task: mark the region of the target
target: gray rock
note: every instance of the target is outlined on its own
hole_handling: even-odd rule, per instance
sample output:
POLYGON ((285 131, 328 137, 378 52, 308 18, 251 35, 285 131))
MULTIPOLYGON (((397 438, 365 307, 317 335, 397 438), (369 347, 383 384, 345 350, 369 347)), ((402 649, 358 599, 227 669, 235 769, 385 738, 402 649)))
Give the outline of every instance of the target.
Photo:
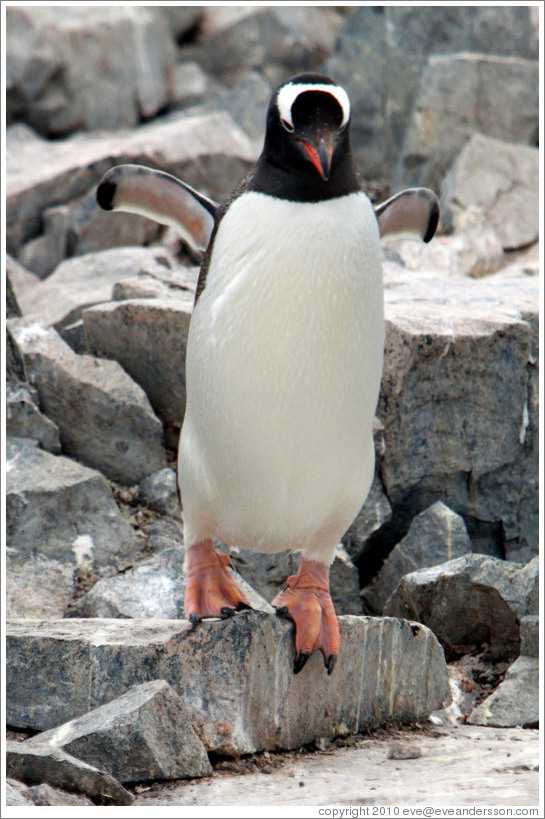
POLYGON ((468 724, 496 727, 509 727, 518 726, 532 728, 539 727, 539 659, 535 657, 520 656, 508 669, 504 679, 495 691, 480 704, 469 716, 467 720, 468 724))
MULTIPOLYGON (((24 371, 24 364, 13 339, 6 327, 5 333, 6 355, 6 383, 19 386, 27 380, 24 371)), ((18 317, 22 314, 12 282, 12 272, 14 264, 12 259, 8 256, 6 260, 6 318, 18 317)))
POLYGON ((141 482, 138 489, 139 493, 139 499, 153 510, 158 512, 176 517, 180 517, 181 513, 179 499, 178 501, 176 471, 168 467, 150 475, 141 482))
POLYGON ((521 647, 520 651, 521 655, 525 656, 539 658, 539 617, 536 613, 522 617, 520 621, 520 627, 521 647))
POLYGON ((9 254, 6 254, 6 279, 7 283, 6 298, 6 317, 8 318, 21 316, 24 311, 20 306, 20 302, 24 302, 25 294, 33 290, 40 282, 39 277, 25 268, 22 264, 9 254))
POLYGON ((154 680, 133 687, 121 696, 71 721, 31 738, 24 743, 25 748, 48 749, 60 749, 92 766, 102 769, 123 783, 165 779, 191 778, 209 775, 212 770, 206 751, 192 726, 182 700, 165 680, 154 680))
POLYGON ((12 272, 15 267, 23 270, 9 255, 6 261, 6 318, 18 317, 22 314, 12 282, 12 272))
POLYGON ((54 330, 30 319, 10 319, 10 327, 24 359, 29 381, 37 391, 41 408, 59 426, 63 451, 89 466, 98 469, 111 479, 132 485, 167 464, 162 441, 162 428, 142 390, 134 383, 117 362, 107 361, 86 355, 76 355, 54 330))
POLYGON ((131 618, 184 619, 183 604, 186 581, 184 568, 185 550, 181 546, 164 549, 151 559, 134 568, 112 577, 102 578, 76 602, 66 616, 72 617, 131 618))
POLYGON ((34 804, 40 806, 86 806, 95 804, 87 797, 82 795, 67 792, 44 783, 45 784, 35 785, 27 789, 28 795, 34 804))
POLYGON ((407 534, 393 549, 373 582, 362 591, 362 596, 371 612, 381 613, 387 600, 403 576, 418 569, 436 565, 471 552, 471 543, 463 519, 439 500, 414 518, 407 534))
POLYGON ((141 299, 113 302, 88 309, 83 312, 83 319, 88 348, 96 354, 113 358, 121 364, 123 368, 145 391, 155 411, 167 426, 167 444, 177 446, 179 434, 185 410, 185 360, 187 337, 194 296, 188 292, 180 291, 179 299, 141 299))
POLYGON ((193 29, 199 26, 204 12, 204 8, 199 6, 174 5, 176 6, 159 6, 151 7, 154 13, 163 15, 167 22, 172 35, 175 40, 183 38, 193 29))
POLYGON ((320 7, 240 7, 227 9, 211 6, 206 9, 206 18, 203 25, 203 34, 198 51, 198 61, 204 69, 229 82, 235 82, 247 69, 258 69, 264 72, 273 84, 277 84, 291 74, 299 72, 318 70, 322 62, 332 50, 342 18, 334 8, 320 7))
POLYGON ((208 102, 220 96, 224 90, 210 75, 205 72, 197 61, 189 60, 176 64, 170 76, 170 87, 171 109, 185 109, 191 106, 200 105, 204 101, 208 102))
POLYGON ((370 536, 377 531, 390 520, 392 512, 391 506, 385 493, 379 476, 375 475, 371 488, 363 507, 343 538, 343 542, 351 559, 356 561, 365 555, 370 536))
POLYGON ((6 382, 16 387, 26 385, 26 375, 24 369, 24 362, 10 331, 6 328, 5 332, 6 354, 6 382))
POLYGON ((393 619, 375 619, 347 616, 339 618, 342 630, 339 660, 331 677, 326 674, 320 653, 313 655, 301 673, 294 676, 292 625, 263 612, 246 612, 224 621, 206 621, 193 631, 188 622, 141 620, 97 620, 9 621, 7 637, 7 718, 9 725, 48 729, 109 701, 151 677, 166 680, 178 692, 188 710, 192 724, 208 750, 235 755, 266 749, 296 748, 317 738, 353 734, 387 722, 403 723, 421 719, 451 699, 444 654, 432 633, 425 627, 393 619))
POLYGON ((38 619, 47 618, 59 618, 65 616, 75 589, 75 574, 77 570, 74 565, 73 556, 69 554, 63 559, 52 559, 39 554, 35 555, 9 547, 6 556, 6 612, 9 617, 38 619))
POLYGON ((162 281, 162 276, 178 268, 174 258, 164 247, 140 247, 132 246, 114 248, 69 259, 61 263, 47 279, 32 288, 25 289, 21 294, 21 305, 25 314, 37 314, 44 323, 49 324, 60 330, 81 318, 82 310, 93 305, 109 301, 118 282, 137 280, 141 278, 162 281))
MULTIPOLYGON (((39 449, 28 440, 9 439, 6 449, 6 522, 7 546, 14 550, 13 557, 25 560, 37 555, 52 560, 60 560, 77 567, 103 571, 132 550, 136 539, 133 529, 120 514, 105 478, 99 473, 62 456, 54 456, 39 449)), ((38 575, 34 582, 42 582, 38 575)))
POLYGON ((6 18, 9 46, 7 50, 8 122, 22 119, 47 137, 58 137, 76 130, 112 129, 135 126, 141 119, 155 115, 168 101, 167 74, 175 59, 175 50, 165 18, 144 7, 31 7, 11 8, 6 18))
POLYGON ((6 434, 11 437, 28 438, 35 440, 44 449, 54 454, 60 454, 61 446, 58 426, 46 416, 41 413, 28 387, 22 385, 16 386, 9 383, 6 388, 6 434))
POLYGON ((59 788, 85 794, 98 804, 107 805, 130 805, 134 800, 134 796, 128 791, 112 776, 58 749, 27 746, 26 742, 6 741, 6 769, 8 776, 32 784, 48 783, 59 788))
POLYGON ((268 106, 273 89, 271 83, 257 71, 248 71, 234 87, 211 102, 207 102, 198 109, 206 112, 227 111, 233 118, 256 143, 256 147, 261 150, 265 133, 266 117, 268 106))
POLYGON ((29 793, 29 789, 23 783, 16 780, 8 778, 5 787, 5 794, 6 806, 26 806, 35 804, 32 799, 29 793))
POLYGON ((418 266, 426 254, 416 254, 415 265, 384 264, 386 329, 385 355, 381 394, 377 412, 385 427, 386 450, 378 468, 390 503, 409 520, 436 500, 442 500, 465 519, 475 550, 507 555, 525 561, 538 551, 538 357, 538 278, 526 271, 523 259, 493 275, 477 280, 454 274, 440 264, 441 252, 430 247, 430 262, 418 266))
MULTIPOLYGON (((65 140, 47 141, 40 138, 26 126, 18 124, 6 129, 7 205, 6 238, 9 252, 18 256, 21 246, 43 232, 42 215, 45 210, 56 205, 64 205, 92 193, 104 173, 114 165, 130 162, 160 168, 179 177, 197 189, 217 200, 227 197, 245 175, 257 157, 257 151, 252 142, 226 112, 204 116, 172 115, 134 129, 107 134, 100 133, 76 136, 65 140)), ((119 223, 120 244, 126 243, 129 237, 124 214, 109 215, 112 226, 108 228, 108 238, 119 223)), ((100 232, 97 227, 94 234, 100 242, 100 232)), ((87 249, 99 250, 99 246, 87 249)))
POLYGON ((539 148, 522 145, 510 144, 475 133, 463 149, 443 182, 441 200, 445 223, 452 227, 457 228, 470 218, 479 223, 492 226, 499 237, 505 250, 514 250, 537 242, 539 235, 538 203, 539 191, 539 148))
POLYGON ((422 74, 419 92, 415 101, 398 165, 392 179, 392 190, 423 185, 438 190, 443 177, 469 139, 476 133, 510 143, 537 145, 539 111, 538 76, 538 61, 471 53, 431 57, 422 74))
MULTIPOLYGON (((110 214, 97 207, 96 198, 96 191, 94 187, 83 196, 68 203, 48 208, 44 211, 42 231, 40 235, 26 243, 19 252, 19 260, 41 278, 48 277, 67 256, 81 256, 99 249, 129 245, 147 245, 159 239, 163 231, 162 226, 138 215, 123 213, 118 214, 120 218, 112 219, 110 214)), ((103 271, 96 284, 100 285, 107 273, 103 271)), ((84 270, 81 270, 83 280, 87 278, 84 270)))
MULTIPOLYGON (((296 574, 299 561, 299 554, 287 552, 270 555, 238 548, 223 547, 229 555, 233 565, 250 586, 256 590, 265 600, 271 600, 286 586, 286 577, 296 574)), ((343 545, 339 544, 336 550, 335 559, 330 569, 330 592, 337 614, 361 614, 362 610, 359 594, 359 586, 358 573, 343 545)))
POLYGON ((492 658, 512 658, 518 656, 520 649, 520 619, 529 614, 537 614, 539 579, 539 557, 524 566, 483 555, 473 554, 457 558, 440 565, 420 570, 404 576, 384 607, 384 612, 389 616, 407 617, 423 623, 431 629, 446 649, 462 653, 479 648, 483 642, 487 644, 492 658))
POLYGON ((390 178, 401 151, 414 100, 417 96, 422 70, 430 55, 469 52, 538 60, 538 39, 527 7, 480 7, 359 6, 345 22, 332 55, 323 65, 323 72, 333 77, 345 87, 351 99, 352 111, 352 140, 360 169, 368 179, 390 178))
MULTIPOLYGON (((184 618, 184 599, 186 584, 185 551, 180 544, 181 536, 177 539, 167 538, 166 542, 149 544, 147 549, 160 549, 159 553, 149 560, 119 575, 101 579, 73 605, 65 616, 72 618, 87 618, 91 617, 114 618, 133 618, 142 619, 151 618, 169 620, 184 618)), ((273 608, 235 571, 234 578, 248 598, 252 608, 273 613, 273 608)))
POLYGON ((157 518, 141 524, 141 530, 147 539, 146 546, 146 550, 153 554, 157 553, 165 549, 178 548, 183 540, 182 524, 180 520, 170 517, 166 518, 157 518))

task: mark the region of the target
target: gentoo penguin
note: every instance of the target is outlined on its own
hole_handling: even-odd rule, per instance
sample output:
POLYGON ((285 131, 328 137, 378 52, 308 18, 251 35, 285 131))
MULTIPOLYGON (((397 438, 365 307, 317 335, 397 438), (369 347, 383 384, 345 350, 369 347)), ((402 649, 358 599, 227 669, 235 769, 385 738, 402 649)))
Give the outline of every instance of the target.
POLYGON ((423 188, 400 192, 375 210, 361 186, 350 147, 350 104, 346 91, 329 77, 304 73, 288 80, 274 92, 268 109, 264 147, 256 166, 222 207, 168 174, 132 165, 115 167, 104 176, 96 195, 104 209, 143 213, 162 223, 175 224, 186 238, 207 247, 200 273, 187 344, 186 373, 187 401, 179 448, 178 471, 187 559, 186 615, 195 625, 204 617, 227 617, 250 605, 228 570, 228 557, 215 551, 212 538, 258 552, 300 551, 298 570, 272 602, 278 614, 290 618, 295 626, 294 672, 298 674, 313 651, 322 650, 328 674, 333 670, 339 648, 339 629, 329 590, 329 570, 336 546, 365 501, 374 474, 373 422, 381 378, 384 336, 380 236, 407 233, 429 242, 438 224, 438 205, 435 193, 423 188))

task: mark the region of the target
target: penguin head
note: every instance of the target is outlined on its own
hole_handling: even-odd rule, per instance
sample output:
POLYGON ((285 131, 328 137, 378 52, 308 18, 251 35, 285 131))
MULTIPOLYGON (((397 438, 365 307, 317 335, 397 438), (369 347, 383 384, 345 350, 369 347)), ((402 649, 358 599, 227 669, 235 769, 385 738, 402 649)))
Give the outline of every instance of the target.
POLYGON ((306 177, 315 177, 317 182, 327 183, 330 178, 350 155, 349 133, 350 115, 350 103, 346 91, 329 77, 317 74, 301 74, 291 78, 282 84, 273 95, 268 108, 264 153, 270 163, 292 173, 306 177))

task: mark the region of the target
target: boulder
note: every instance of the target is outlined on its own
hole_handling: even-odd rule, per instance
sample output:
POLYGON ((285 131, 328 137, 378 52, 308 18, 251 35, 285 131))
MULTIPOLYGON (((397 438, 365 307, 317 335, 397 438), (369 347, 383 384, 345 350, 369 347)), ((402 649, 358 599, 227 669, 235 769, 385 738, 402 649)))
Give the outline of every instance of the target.
POLYGON ((47 783, 65 790, 85 794, 92 798, 93 802, 103 805, 131 805, 135 797, 128 791, 112 776, 56 748, 38 747, 27 746, 26 742, 6 741, 6 770, 9 777, 31 784, 47 783))
POLYGON ((39 554, 31 554, 26 551, 21 551, 16 548, 8 547, 6 551, 6 612, 9 617, 38 619, 47 618, 59 618, 65 616, 75 591, 78 567, 74 565, 73 555, 69 554, 64 559, 52 558, 39 554))
POLYGON ((160 513, 180 518, 181 513, 180 504, 178 497, 177 479, 175 470, 168 467, 150 475, 143 480, 138 487, 139 497, 140 501, 145 504, 151 509, 160 513))
POLYGON ((16 386, 8 383, 6 387, 6 434, 11 437, 26 438, 34 440, 44 449, 54 454, 60 454, 61 446, 58 426, 41 412, 36 402, 35 392, 31 393, 29 388, 23 385, 16 386))
POLYGON ((100 579, 75 603, 67 614, 68 617, 89 618, 95 617, 108 618, 150 618, 174 620, 184 618, 183 603, 185 588, 185 573, 184 569, 185 551, 181 546, 166 548, 149 560, 118 575, 100 579))
POLYGON ((94 354, 113 358, 121 364, 123 368, 145 391, 155 411, 166 426, 167 444, 177 447, 179 434, 185 410, 185 361, 187 337, 194 296, 188 292, 180 291, 179 299, 133 299, 96 306, 82 311, 87 346, 94 354))
POLYGON ((168 73, 175 60, 175 49, 166 20, 145 7, 108 7, 71 6, 67 7, 11 7, 6 15, 7 41, 7 121, 23 120, 47 137, 60 137, 76 130, 112 129, 136 126, 140 120, 156 115, 168 102, 168 73))
POLYGON ((493 228, 506 251, 519 249, 537 242, 539 235, 539 148, 508 143, 475 133, 464 147, 443 182, 441 202, 444 224, 455 229, 461 226, 469 219, 493 228))
MULTIPOLYGON (((175 175, 216 200, 226 198, 245 175, 257 157, 257 149, 249 138, 226 112, 216 114, 188 116, 176 114, 134 129, 107 133, 80 134, 64 140, 48 141, 42 139, 26 126, 19 124, 8 127, 6 134, 6 186, 7 202, 6 239, 9 252, 18 256, 24 244, 43 233, 43 211, 58 205, 62 206, 86 196, 92 197, 97 184, 108 169, 117 164, 133 163, 156 167, 175 175)), ((112 222, 107 232, 109 243, 117 223, 120 237, 119 245, 127 243, 129 231, 126 225, 127 214, 102 214, 112 222)), ((97 242, 96 246, 85 245, 87 251, 102 249, 101 232, 98 225, 93 231, 97 242)), ((75 216, 78 232, 84 235, 85 227, 80 218, 75 216)), ((93 208, 88 214, 90 219, 95 219, 93 208)), ((69 226, 71 217, 66 217, 69 226)))
POLYGON ((194 630, 187 621, 107 620, 9 621, 7 637, 7 720, 10 725, 49 729, 107 702, 151 678, 166 680, 182 698, 195 729, 208 751, 237 755, 267 749, 297 748, 318 738, 354 734, 388 722, 403 723, 421 719, 450 700, 448 675, 442 649, 431 632, 425 626, 389 618, 340 617, 341 643, 338 662, 332 675, 327 676, 321 653, 314 654, 299 675, 293 675, 293 626, 273 615, 249 610, 225 621, 205 621, 194 630))
MULTIPOLYGON (((164 228, 155 222, 137 215, 119 212, 113 220, 111 214, 97 207, 95 186, 83 196, 64 204, 58 205, 45 209, 42 216, 42 231, 37 237, 27 242, 19 252, 19 260, 42 279, 50 276, 66 257, 75 256, 83 256, 96 250, 131 245, 139 246, 148 245, 160 239, 164 228)), ((62 271, 56 279, 57 284, 62 275, 72 275, 76 265, 62 271)), ((102 285, 107 272, 107 267, 96 282, 98 286, 102 285)), ((83 267, 80 272, 88 288, 88 274, 83 267)), ((94 301, 102 301, 109 297, 109 295, 94 301)), ((147 251, 141 248, 141 256, 147 251)), ((139 260, 135 259, 135 265, 139 265, 139 260)), ((149 256, 154 251, 148 251, 149 256)))
POLYGON ((275 86, 291 74, 318 70, 321 63, 332 50, 338 30, 343 18, 335 8, 282 6, 274 7, 222 7, 210 6, 206 10, 201 39, 196 57, 203 68, 219 78, 232 83, 249 69, 260 69, 275 86))
POLYGON ((35 804, 28 792, 27 786, 17 780, 8 778, 6 782, 4 794, 5 793, 6 806, 26 806, 35 804))
MULTIPOLYGON (((94 305, 109 301, 118 283, 142 279, 161 282, 171 272, 182 272, 171 254, 163 247, 141 247, 132 246, 114 248, 70 258, 59 264, 51 275, 44 281, 20 290, 20 301, 24 314, 37 314, 44 323, 54 326, 59 331, 81 318, 82 310, 94 305)), ((109 224, 113 221, 110 213, 109 224)))
POLYGON ((10 328, 24 359, 29 380, 38 393, 41 408, 59 427, 64 453, 72 456, 88 466, 98 469, 111 479, 128 484, 134 484, 167 464, 162 442, 162 428, 142 390, 134 383, 117 362, 101 360, 88 355, 78 356, 54 331, 30 319, 10 319, 10 328))
MULTIPOLYGON (((445 174, 467 142, 476 134, 526 146, 536 146, 538 139, 539 105, 538 61, 484 54, 464 53, 430 57, 420 79, 419 89, 406 133, 400 157, 392 178, 392 191, 423 185, 438 190, 445 174)), ((487 172, 491 157, 489 153, 483 171, 487 172)), ((509 176, 517 176, 518 169, 510 172, 509 176)))
MULTIPOLYGON (((67 613, 67 617, 86 618, 90 617, 140 619, 150 618, 171 620, 184 618, 184 599, 186 584, 185 550, 180 544, 181 537, 178 541, 170 539, 165 543, 158 544, 156 538, 147 548, 160 548, 159 554, 129 570, 115 576, 101 579, 75 603, 67 613)), ((271 613, 273 609, 242 577, 235 572, 235 579, 245 593, 253 608, 271 613)))
POLYGON ((194 294, 198 280, 200 268, 195 266, 187 267, 176 266, 172 268, 152 269, 147 266, 138 271, 137 276, 119 281, 115 284, 112 293, 112 300, 117 301, 144 298, 171 298, 176 301, 180 296, 180 291, 188 292, 194 294))
POLYGON ((539 661, 537 657, 520 656, 507 670, 505 677, 496 690, 471 712, 467 720, 468 724, 495 727, 510 727, 519 726, 529 728, 537 728, 539 724, 539 706, 540 702, 539 681, 539 661))
POLYGON ((204 8, 199 6, 175 5, 176 6, 155 6, 149 8, 156 14, 161 14, 166 20, 173 38, 177 41, 184 41, 194 29, 198 29, 201 24, 204 8))
POLYGON ((426 253, 415 252, 416 263, 405 266, 389 261, 384 263, 386 335, 382 384, 377 413, 385 428, 385 451, 378 468, 389 501, 396 510, 396 523, 402 537, 413 517, 439 499, 464 518, 472 540, 472 549, 527 562, 538 550, 538 443, 539 279, 523 260, 534 256, 525 256, 491 276, 475 279, 453 273, 436 262, 443 250, 430 250, 431 261, 419 266, 426 253))
MULTIPOLYGON (((418 93, 422 71, 429 56, 470 52, 531 60, 538 60, 538 35, 528 7, 440 6, 389 6, 359 6, 343 25, 331 57, 323 64, 323 72, 333 77, 345 87, 351 99, 352 111, 352 139, 359 166, 364 176, 370 179, 390 178, 401 152, 414 101, 418 93)), ((464 99, 463 111, 469 107, 464 99)))
POLYGON ((170 110, 186 109, 192 106, 202 105, 203 102, 208 102, 224 96, 225 89, 213 78, 205 72, 196 60, 185 60, 176 64, 170 76, 170 110))
POLYGON ((463 519, 439 500, 413 519, 408 533, 392 550, 373 582, 362 590, 362 597, 369 610, 375 613, 381 613, 387 600, 403 576, 418 569, 436 565, 471 552, 471 542, 463 519))
POLYGON ((470 554, 433 567, 418 570, 404 576, 384 607, 385 614, 389 616, 407 617, 423 623, 429 627, 447 650, 460 654, 479 649, 483 643, 488 645, 491 658, 514 658, 519 655, 521 642, 520 621, 524 616, 538 614, 539 578, 539 558, 535 557, 531 562, 524 566, 485 555, 470 554))
POLYGON ((153 680, 133 687, 119 697, 77 718, 27 740, 23 744, 25 749, 60 750, 110 774, 122 783, 200 777, 211 774, 212 769, 205 749, 192 726, 183 702, 165 680, 153 680))
MULTIPOLYGON (((132 527, 123 518, 117 507, 105 478, 99 473, 65 457, 52 455, 39 449, 28 440, 9 439, 6 449, 6 522, 7 544, 14 560, 26 561, 39 556, 71 566, 103 571, 132 551, 136 540, 132 527)), ((42 580, 38 574, 34 582, 40 584, 42 580)))
POLYGON ((261 151, 265 134, 266 116, 269 103, 274 86, 259 71, 251 70, 246 72, 236 84, 212 100, 207 100, 196 108, 194 112, 209 113, 224 111, 228 113, 234 120, 253 140, 257 149, 261 151))

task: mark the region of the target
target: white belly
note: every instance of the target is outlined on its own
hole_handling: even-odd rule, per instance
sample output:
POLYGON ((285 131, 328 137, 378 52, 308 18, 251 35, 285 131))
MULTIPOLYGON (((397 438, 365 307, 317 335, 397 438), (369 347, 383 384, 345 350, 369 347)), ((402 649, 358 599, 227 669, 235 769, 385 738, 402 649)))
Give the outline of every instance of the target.
POLYGON ((372 481, 374 462, 372 427, 381 377, 383 348, 383 301, 381 259, 378 228, 371 204, 362 192, 322 203, 293 203, 252 192, 235 200, 219 226, 205 288, 195 308, 189 332, 186 369, 187 404, 180 444, 179 469, 187 547, 211 535, 231 544, 262 552, 303 549, 307 557, 330 562, 336 544, 362 505, 372 481))

